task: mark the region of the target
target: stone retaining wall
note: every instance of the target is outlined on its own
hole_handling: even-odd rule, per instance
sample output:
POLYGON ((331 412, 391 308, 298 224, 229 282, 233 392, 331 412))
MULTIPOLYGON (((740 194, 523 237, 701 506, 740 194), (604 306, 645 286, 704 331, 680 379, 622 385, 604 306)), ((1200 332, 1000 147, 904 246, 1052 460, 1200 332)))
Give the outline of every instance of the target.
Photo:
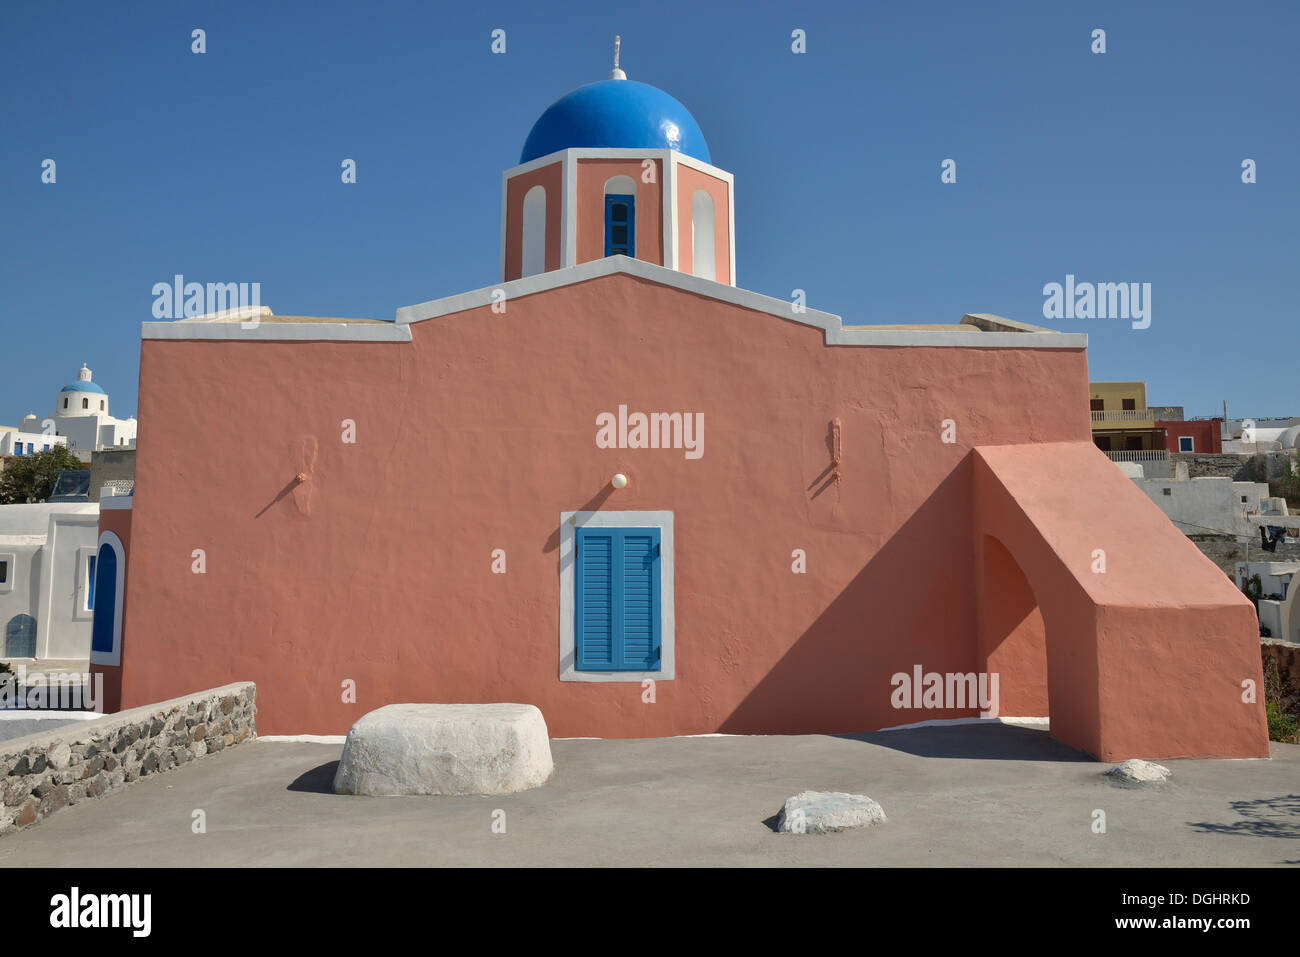
POLYGON ((1189 478, 1212 476, 1227 476, 1239 481, 1251 481, 1262 482, 1279 478, 1284 474, 1287 460, 1293 453, 1289 451, 1271 451, 1252 454, 1220 453, 1170 453, 1171 470, 1182 462, 1188 466, 1189 478))
POLYGON ((238 683, 0 743, 0 835, 25 827, 71 804, 110 793, 148 775, 162 772, 256 737, 256 688, 252 682, 238 683))
MULTIPOLYGON (((1235 563, 1246 561, 1246 544, 1224 536, 1192 535, 1189 537, 1203 553, 1218 565, 1230 579, 1235 579, 1235 563)), ((1249 546, 1249 560, 1253 562, 1281 562, 1300 561, 1300 543, 1278 544, 1274 553, 1262 551, 1257 532, 1249 546)))

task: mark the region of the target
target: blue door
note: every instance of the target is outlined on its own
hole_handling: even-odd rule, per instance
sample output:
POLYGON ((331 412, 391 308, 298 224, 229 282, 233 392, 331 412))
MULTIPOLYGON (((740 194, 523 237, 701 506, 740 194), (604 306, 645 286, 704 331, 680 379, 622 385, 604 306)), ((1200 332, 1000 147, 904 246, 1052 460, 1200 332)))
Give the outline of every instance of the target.
POLYGON ((95 597, 92 630, 92 651, 111 655, 114 650, 114 633, 116 621, 116 551, 110 544, 104 544, 100 547, 96 564, 93 591, 95 597))
POLYGON ((6 626, 4 653, 5 657, 16 658, 35 658, 37 623, 33 617, 24 613, 20 613, 11 618, 6 626))
POLYGON ((661 628, 661 573, 660 528, 579 528, 575 537, 575 667, 581 671, 654 671, 660 668, 661 628))
POLYGON ((605 196, 605 256, 620 255, 635 257, 635 225, 634 196, 629 194, 610 194, 605 196))

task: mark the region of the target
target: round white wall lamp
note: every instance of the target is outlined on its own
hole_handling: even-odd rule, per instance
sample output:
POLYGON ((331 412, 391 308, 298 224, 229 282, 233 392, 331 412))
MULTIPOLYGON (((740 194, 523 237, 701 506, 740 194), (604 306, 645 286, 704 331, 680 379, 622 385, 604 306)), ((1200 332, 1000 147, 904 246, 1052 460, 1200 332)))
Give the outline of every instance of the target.
POLYGON ((626 475, 622 473, 616 473, 611 480, 611 485, 616 489, 621 489, 627 486, 628 482, 628 479, 626 475))

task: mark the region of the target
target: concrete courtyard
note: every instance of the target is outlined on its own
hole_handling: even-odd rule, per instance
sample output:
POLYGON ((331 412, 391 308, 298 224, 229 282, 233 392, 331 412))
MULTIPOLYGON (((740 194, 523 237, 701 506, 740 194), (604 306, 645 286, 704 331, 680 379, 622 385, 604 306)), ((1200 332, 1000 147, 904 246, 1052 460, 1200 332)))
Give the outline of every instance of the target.
POLYGON ((556 774, 543 788, 509 796, 361 798, 329 793, 342 745, 257 741, 142 780, 123 791, 65 809, 34 826, 0 839, 0 866, 89 866, 809 866, 1300 866, 1300 746, 1272 744, 1272 760, 1171 760, 1172 782, 1152 790, 1123 790, 1102 781, 1103 765, 1052 741, 1044 730, 1006 725, 964 725, 843 736, 785 736, 553 741, 556 774), (776 835, 769 826, 785 798, 805 788, 865 793, 882 803, 889 822, 875 829, 826 835, 776 835), (206 814, 206 834, 190 830, 195 810, 206 814), (1092 833, 1096 810, 1105 812, 1106 834, 1092 833), (492 833, 496 809, 504 810, 505 834, 492 833))

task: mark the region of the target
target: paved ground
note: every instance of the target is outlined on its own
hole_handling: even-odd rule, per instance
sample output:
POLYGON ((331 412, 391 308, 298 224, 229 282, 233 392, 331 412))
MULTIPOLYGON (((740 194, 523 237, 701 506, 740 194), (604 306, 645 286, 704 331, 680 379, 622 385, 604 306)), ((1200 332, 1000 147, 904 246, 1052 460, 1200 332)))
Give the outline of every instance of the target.
POLYGON ((545 787, 513 796, 364 798, 328 794, 341 745, 256 742, 147 779, 103 799, 71 807, 24 831, 0 839, 0 866, 44 865, 273 866, 420 865, 937 865, 1215 866, 1300 864, 1300 746, 1274 745, 1272 761, 1169 761, 1175 780, 1158 792, 1121 790, 1101 780, 1102 766, 1051 741, 1043 731, 1009 726, 954 726, 844 737, 796 736, 553 741, 557 773, 545 787), (767 824, 787 796, 807 788, 865 793, 881 802, 890 820, 878 829, 823 835, 775 835, 767 824), (206 811, 207 834, 191 834, 192 810, 206 811), (506 834, 491 833, 493 809, 506 811, 506 834), (1091 833, 1096 808, 1106 813, 1106 834, 1091 833))
POLYGON ((91 720, 103 716, 92 712, 86 717, 69 718, 58 712, 33 712, 17 710, 0 710, 0 742, 32 734, 48 731, 71 724, 79 720, 91 720))

